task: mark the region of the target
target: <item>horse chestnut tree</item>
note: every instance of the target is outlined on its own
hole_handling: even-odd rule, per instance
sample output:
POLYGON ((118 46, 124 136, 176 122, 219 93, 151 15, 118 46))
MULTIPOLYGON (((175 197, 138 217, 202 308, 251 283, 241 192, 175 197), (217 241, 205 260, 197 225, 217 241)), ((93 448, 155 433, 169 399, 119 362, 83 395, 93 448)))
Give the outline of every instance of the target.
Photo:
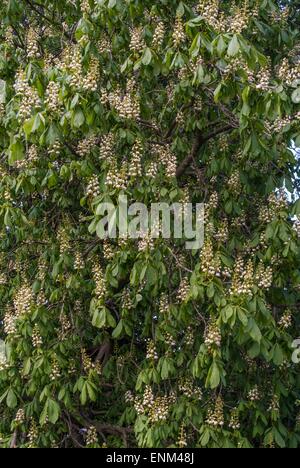
POLYGON ((299 329, 300 275, 299 267, 300 205, 297 199, 297 149, 300 145, 300 41, 297 2, 278 2, 274 0, 159 0, 0 0, 0 8, 0 376, 0 446, 29 448, 82 447, 297 448, 300 444, 300 379, 297 348, 299 329), (200 250, 186 250, 185 239, 140 238, 102 239, 101 203, 117 203, 120 195, 126 195, 131 203, 204 203, 205 242, 200 250))

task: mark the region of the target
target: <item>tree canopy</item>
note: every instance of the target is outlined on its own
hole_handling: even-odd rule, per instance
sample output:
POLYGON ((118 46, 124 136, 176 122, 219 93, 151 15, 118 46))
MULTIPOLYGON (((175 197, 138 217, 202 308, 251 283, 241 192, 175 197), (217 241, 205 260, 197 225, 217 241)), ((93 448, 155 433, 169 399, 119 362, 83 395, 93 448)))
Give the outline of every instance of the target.
POLYGON ((0 0, 0 339, 0 446, 32 448, 77 447, 172 447, 295 448, 300 446, 300 376, 294 342, 299 336, 300 273, 299 269, 300 201, 286 192, 295 193, 297 158, 291 142, 300 147, 300 41, 297 2, 256 1, 176 0, 0 0), (182 202, 205 203, 205 243, 201 250, 187 251, 184 239, 101 239, 100 203, 117 202, 120 194, 126 194, 131 202, 182 202))

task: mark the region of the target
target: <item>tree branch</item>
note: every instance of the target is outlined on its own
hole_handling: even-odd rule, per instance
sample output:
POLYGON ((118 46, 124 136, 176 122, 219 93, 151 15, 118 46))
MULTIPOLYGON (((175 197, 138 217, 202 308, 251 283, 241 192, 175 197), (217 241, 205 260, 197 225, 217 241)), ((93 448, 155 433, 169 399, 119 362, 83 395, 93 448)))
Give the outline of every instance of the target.
POLYGON ((211 139, 221 134, 225 133, 234 129, 234 127, 230 124, 226 125, 226 126, 216 130, 213 132, 205 136, 198 130, 191 152, 181 163, 177 169, 176 173, 176 177, 179 178, 184 174, 189 166, 195 161, 199 151, 204 144, 211 139))
POLYGON ((10 445, 10 449, 16 449, 17 447, 18 432, 16 429, 13 434, 13 435, 10 445))
POLYGON ((176 173, 176 177, 179 178, 183 175, 189 166, 197 155, 200 149, 204 143, 204 140, 202 135, 200 131, 198 129, 195 139, 191 152, 181 163, 177 169, 176 173))
POLYGON ((128 446, 128 436, 133 433, 133 427, 124 427, 98 422, 100 421, 91 420, 87 415, 80 412, 80 416, 79 413, 76 418, 80 424, 83 424, 86 428, 90 427, 94 427, 100 435, 106 434, 123 437, 122 438, 126 449, 128 446))

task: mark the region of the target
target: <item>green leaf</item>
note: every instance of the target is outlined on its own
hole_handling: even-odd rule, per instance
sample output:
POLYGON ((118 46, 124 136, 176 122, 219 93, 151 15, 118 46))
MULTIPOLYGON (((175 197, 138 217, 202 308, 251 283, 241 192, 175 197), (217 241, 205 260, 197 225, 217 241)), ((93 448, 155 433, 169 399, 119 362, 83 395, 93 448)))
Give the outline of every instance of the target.
POLYGON ((25 157, 25 151, 23 143, 20 141, 16 141, 16 142, 10 145, 8 152, 9 152, 9 156, 8 160, 10 165, 12 165, 17 161, 23 160, 25 157))
POLYGON ((226 43, 223 37, 224 36, 220 36, 219 41, 218 39, 217 50, 219 56, 222 56, 224 52, 226 49, 226 43))
POLYGON ((49 400, 47 399, 41 414, 40 417, 39 421, 41 426, 42 426, 47 422, 48 416, 48 408, 49 400))
POLYGON ((107 323, 111 328, 115 328, 116 326, 116 321, 112 314, 108 311, 107 312, 107 323))
POLYGON ((180 3, 176 11, 176 15, 180 17, 183 17, 185 12, 185 7, 183 2, 180 2, 180 3))
POLYGON ((146 48, 143 55, 142 62, 145 66, 149 65, 151 63, 152 57, 152 53, 150 48, 146 48))
POLYGON ((200 442, 200 443, 202 447, 206 447, 208 444, 210 440, 210 433, 209 429, 206 429, 201 437, 200 442))
POLYGON ((1 79, 0 82, 0 104, 4 104, 6 101, 6 83, 5 81, 1 79))
POLYGON ((280 366, 282 365, 284 361, 284 357, 283 352, 279 344, 277 344, 274 346, 273 353, 273 361, 276 366, 280 366))
POLYGON ((209 371, 207 382, 208 386, 212 389, 213 389, 217 388, 220 384, 221 379, 220 372, 219 368, 216 362, 214 361, 209 371))
POLYGON ((213 283, 210 283, 210 284, 207 289, 207 296, 210 300, 211 299, 214 297, 215 293, 215 288, 213 283))
POLYGON ((6 398, 9 391, 9 389, 8 389, 4 392, 5 393, 1 395, 0 399, 0 403, 4 403, 3 402, 6 398))
POLYGON ((218 103, 220 99, 222 89, 223 85, 222 81, 220 84, 219 82, 219 84, 214 92, 214 99, 216 103, 218 103))
POLYGON ((82 405, 85 406, 87 402, 87 390, 86 381, 83 386, 81 391, 80 400, 82 405))
POLYGON ((6 400, 6 405, 7 403, 8 408, 12 409, 16 408, 17 404, 17 398, 15 393, 11 388, 8 392, 6 400))
POLYGON ((109 0, 108 7, 109 9, 113 9, 117 3, 117 0, 109 0))
POLYGON ((274 438, 278 446, 283 449, 284 448, 286 447, 286 444, 284 440, 279 431, 275 428, 273 428, 273 430, 274 438))
POLYGON ((292 100, 295 104, 299 104, 300 102, 300 87, 296 89, 292 94, 292 100))
POLYGON ((27 358, 24 363, 23 369, 23 373, 25 376, 29 375, 31 368, 31 358, 27 358))
POLYGON ((258 343, 260 343, 262 338, 262 334, 256 322, 252 317, 251 319, 249 319, 248 327, 247 331, 248 331, 252 339, 258 343))
POLYGON ((97 308, 94 312, 92 321, 92 325, 95 327, 100 329, 105 327, 106 325, 106 310, 107 309, 103 308, 99 311, 97 308))
POLYGON ((77 109, 74 114, 73 119, 73 124, 75 128, 79 128, 83 125, 85 121, 85 117, 83 111, 81 109, 77 109))
POLYGON ((300 213, 300 198, 295 204, 293 208, 293 214, 295 215, 299 215, 300 213))
POLYGON ((234 309, 230 305, 223 309, 222 314, 223 319, 224 323, 228 323, 228 322, 233 315, 234 313, 234 309))
POLYGON ((120 337, 123 331, 123 320, 120 320, 119 324, 118 325, 115 329, 112 335, 114 339, 116 339, 120 337))
POLYGON ((238 54, 240 50, 240 44, 237 35, 234 35, 232 39, 229 44, 227 53, 230 57, 234 56, 238 54))
POLYGON ((248 323, 248 319, 244 311, 240 308, 238 308, 237 311, 239 320, 240 320, 244 327, 246 327, 248 323))
POLYGON ((88 395, 90 400, 94 402, 97 400, 97 394, 96 390, 92 384, 93 383, 87 382, 86 384, 88 395))
POLYGON ((58 403, 51 399, 48 399, 48 414, 49 420, 52 424, 56 424, 57 420, 58 421, 60 414, 60 407, 58 403))

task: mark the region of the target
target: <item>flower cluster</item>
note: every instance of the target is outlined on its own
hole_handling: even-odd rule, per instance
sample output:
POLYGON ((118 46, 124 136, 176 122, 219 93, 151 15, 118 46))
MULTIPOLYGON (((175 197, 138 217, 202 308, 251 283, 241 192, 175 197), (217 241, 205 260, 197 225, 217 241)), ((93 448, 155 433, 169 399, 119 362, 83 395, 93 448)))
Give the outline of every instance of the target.
POLYGON ((228 182, 228 186, 231 192, 236 195, 240 195, 241 191, 241 187, 240 174, 238 170, 236 170, 231 176, 228 182))
POLYGON ((260 401, 261 397, 261 395, 257 385, 256 384, 248 393, 248 398, 251 402, 255 402, 260 401))
POLYGON ((92 362, 91 358, 88 355, 86 350, 85 349, 81 349, 81 353, 82 367, 85 373, 88 374, 92 371, 96 372, 100 377, 102 374, 102 369, 101 364, 97 361, 96 363, 92 362))
POLYGON ((185 397, 190 398, 194 398, 200 401, 203 397, 203 393, 200 387, 194 385, 193 379, 187 378, 186 379, 182 379, 179 383, 179 390, 185 397))
POLYGON ((220 276, 220 267, 221 267, 219 258, 214 254, 213 249, 213 245, 211 240, 207 240, 205 243, 201 252, 200 258, 201 262, 201 271, 206 275, 209 277, 220 276))
POLYGON ((268 412, 272 412, 279 413, 280 409, 280 399, 278 395, 274 394, 271 400, 270 405, 268 409, 268 412))
POLYGON ((97 58, 92 58, 87 75, 82 79, 82 86, 85 91, 93 91, 91 92, 97 91, 98 87, 98 83, 100 75, 99 68, 99 63, 97 58))
POLYGON ((159 163, 163 166, 165 173, 168 178, 172 178, 176 176, 177 164, 177 159, 173 152, 172 151, 169 145, 164 146, 160 145, 156 145, 153 147, 153 151, 157 158, 159 163))
POLYGON ((228 240, 229 236, 229 230, 228 221, 226 218, 220 225, 218 232, 214 236, 217 241, 221 243, 225 243, 228 240))
POLYGON ((83 270, 85 268, 85 264, 83 256, 80 251, 76 251, 75 254, 74 265, 74 269, 77 271, 83 270))
POLYGON ((32 344, 34 348, 39 348, 43 345, 43 341, 38 325, 36 324, 32 332, 32 344))
POLYGON ((114 135, 111 133, 108 134, 103 136, 100 146, 100 159, 109 163, 112 163, 114 155, 114 151, 115 139, 114 135))
POLYGON ((13 303, 14 303, 14 309, 16 317, 20 317, 25 314, 29 313, 34 302, 34 295, 32 289, 29 284, 25 282, 16 293, 13 303))
POLYGON ((36 89, 30 86, 27 80, 26 75, 21 69, 17 75, 16 81, 14 87, 17 98, 21 98, 21 101, 19 109, 19 116, 20 120, 24 120, 30 117, 34 109, 38 109, 40 107, 41 103, 38 93, 36 89))
POLYGON ((221 331, 219 326, 216 322, 216 321, 211 320, 205 332, 205 344, 210 352, 211 352, 216 348, 220 348, 222 339, 221 331))
POLYGON ((88 197, 95 198, 99 196, 100 192, 100 186, 98 178, 99 177, 95 175, 89 179, 88 184, 86 189, 86 193, 88 197))
POLYGON ((187 278, 183 278, 180 284, 179 289, 177 294, 177 298, 179 302, 179 303, 183 303, 187 300, 190 290, 190 286, 189 282, 187 278))
POLYGON ((170 402, 168 397, 166 396, 162 396, 164 397, 158 397, 156 398, 152 407, 149 414, 149 419, 151 423, 155 424, 155 423, 167 421, 169 415, 170 409, 170 402))
POLYGON ((198 6, 197 10, 199 13, 204 18, 208 25, 217 30, 221 30, 223 29, 221 20, 220 22, 219 11, 219 0, 200 0, 198 6))
POLYGON ((101 265, 99 260, 95 260, 93 266, 93 276, 95 284, 95 289, 94 293, 96 298, 100 301, 104 299, 106 294, 106 287, 104 275, 102 270, 101 265))
POLYGON ((130 43, 129 47, 131 51, 132 52, 136 54, 142 53, 146 46, 143 36, 143 29, 139 27, 132 29, 131 34, 130 43))
POLYGON ((239 430, 241 427, 240 421, 239 418, 239 413, 237 408, 233 409, 230 416, 229 428, 235 431, 239 430))
POLYGON ((289 310, 288 309, 280 319, 278 323, 279 326, 284 329, 289 329, 292 325, 293 321, 292 312, 289 310))
POLYGON ((187 441, 187 436, 184 424, 182 424, 180 429, 180 433, 178 441, 178 447, 182 449, 186 448, 188 444, 187 441))
POLYGON ((55 82, 51 80, 47 87, 46 94, 45 104, 50 112, 53 113, 59 112, 61 106, 60 99, 60 84, 55 82))
POLYGON ((147 343, 147 348, 146 359, 153 361, 157 361, 159 358, 158 353, 157 353, 155 344, 153 340, 149 340, 148 345, 147 343))
POLYGON ((70 75, 70 86, 80 90, 82 82, 82 57, 80 48, 78 46, 74 46, 71 50, 67 49, 65 55, 65 62, 70 75))
POLYGON ((174 48, 178 48, 181 44, 185 42, 186 38, 183 21, 181 17, 177 16, 176 19, 172 36, 173 44, 174 48))
POLYGON ((139 97, 137 92, 131 93, 124 93, 119 89, 116 90, 108 95, 108 101, 111 107, 116 109, 120 117, 120 118, 132 120, 138 120, 140 117, 140 106, 139 97))
POLYGON ((106 184, 107 186, 112 188, 113 189, 122 190, 126 190, 127 186, 127 182, 128 174, 127 166, 125 165, 119 170, 117 166, 118 165, 113 164, 110 168, 107 174, 106 180, 106 184))
POLYGON ((81 12, 84 14, 89 14, 92 10, 90 0, 81 0, 80 3, 81 12))
POLYGON ((138 250, 140 253, 152 251, 154 247, 154 241, 152 237, 151 237, 149 233, 147 233, 142 236, 144 237, 140 239, 138 243, 138 250))
POLYGON ((241 34, 244 30, 248 28, 250 16, 249 6, 247 2, 245 2, 243 6, 241 8, 237 8, 237 9, 234 14, 230 19, 229 27, 229 31, 235 34, 241 34))
POLYGON ((103 243, 103 255, 105 260, 110 261, 114 258, 115 252, 113 246, 108 239, 105 239, 103 243))
POLYGON ((27 39, 26 43, 27 47, 27 55, 29 59, 37 59, 40 57, 38 41, 38 35, 35 29, 34 28, 30 28, 27 34, 27 39))
POLYGON ((77 150, 78 154, 82 157, 86 157, 93 149, 97 144, 97 137, 94 135, 89 135, 91 136, 87 137, 83 140, 78 143, 77 150))
POLYGON ((230 292, 233 295, 247 295, 252 296, 253 292, 254 282, 254 266, 252 260, 250 260, 245 264, 244 260, 239 256, 236 261, 235 266, 232 284, 230 292))
POLYGON ((296 233, 298 238, 300 238, 300 220, 298 219, 297 218, 294 222, 293 227, 293 229, 296 233))
POLYGON ((256 272, 255 277, 258 287, 262 289, 266 289, 267 290, 271 288, 273 281, 273 270, 272 266, 267 266, 266 268, 262 262, 261 261, 256 272))
POLYGON ((269 67, 270 66, 267 66, 263 68, 257 73, 256 80, 256 89, 258 90, 265 91, 265 92, 270 90, 271 88, 270 81, 271 83, 271 71, 269 67))
POLYGON ((70 239, 67 228, 65 226, 61 225, 58 230, 57 235, 58 242, 59 244, 60 254, 63 255, 67 253, 70 249, 70 239))
POLYGON ((153 35, 152 43, 152 47, 157 50, 158 49, 160 48, 163 42, 165 34, 165 27, 163 22, 162 21, 158 21, 153 35))
POLYGON ((25 421, 25 412, 23 408, 22 408, 17 411, 14 422, 17 426, 22 425, 25 421))
POLYGON ((61 151, 61 144, 59 140, 56 140, 51 146, 48 151, 49 155, 52 156, 56 157, 60 155, 61 151))
POLYGON ((55 357, 52 361, 51 371, 50 376, 50 380, 53 382, 57 381, 61 376, 61 371, 58 362, 56 358, 55 357))
POLYGON ((215 428, 219 427, 222 428, 224 427, 224 403, 222 397, 218 397, 215 404, 215 408, 208 411, 206 422, 209 426, 211 426, 215 428))
POLYGON ((16 322, 18 317, 15 312, 13 308, 9 304, 6 308, 3 323, 4 327, 4 331, 6 335, 11 336, 16 335, 17 331, 17 327, 16 322))
POLYGON ((27 438, 29 442, 29 448, 35 448, 37 444, 38 436, 39 438, 39 433, 37 425, 33 418, 32 420, 31 418, 30 427, 27 436, 27 438))
POLYGON ((289 61, 286 57, 282 62, 278 70, 278 75, 279 79, 289 86, 293 85, 296 81, 300 79, 300 67, 298 66, 290 66, 289 61))
POLYGON ((89 447, 93 446, 98 444, 98 436, 96 428, 94 426, 90 426, 87 430, 86 437, 86 446, 89 447))
POLYGON ((137 140, 132 150, 131 158, 128 171, 129 177, 134 178, 141 177, 142 173, 142 168, 141 159, 143 155, 143 146, 141 141, 137 140))
POLYGON ((108 52, 111 52, 112 46, 110 39, 107 37, 105 36, 101 38, 98 44, 98 50, 100 54, 104 54, 108 52))
POLYGON ((290 8, 288 7, 282 7, 284 8, 276 9, 272 10, 270 13, 272 21, 276 24, 280 23, 284 23, 288 20, 290 13, 290 8))
POLYGON ((151 409, 153 405, 155 400, 151 386, 147 385, 144 392, 143 397, 143 407, 146 408, 151 409))
POLYGON ((193 326, 189 326, 186 331, 185 334, 185 342, 186 346, 190 347, 193 346, 195 340, 195 336, 194 331, 192 327, 193 326))
POLYGON ((122 295, 121 306, 122 304, 122 308, 123 312, 125 310, 129 311, 133 309, 133 304, 130 293, 130 289, 128 288, 126 289, 125 289, 122 295))

